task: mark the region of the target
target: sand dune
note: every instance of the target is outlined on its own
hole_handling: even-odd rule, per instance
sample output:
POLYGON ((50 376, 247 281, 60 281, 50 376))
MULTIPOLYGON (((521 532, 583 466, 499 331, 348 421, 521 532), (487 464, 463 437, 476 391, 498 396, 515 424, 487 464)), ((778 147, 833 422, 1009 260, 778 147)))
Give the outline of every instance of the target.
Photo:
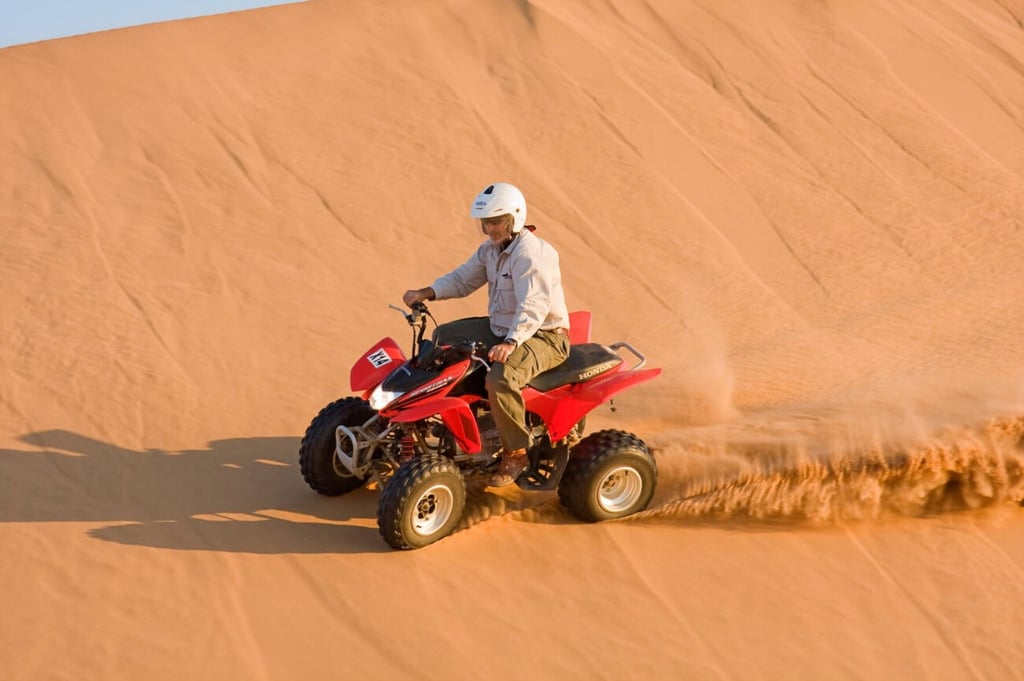
MULTIPOLYGON (((588 678, 627 679, 1022 679, 1024 527, 1024 49, 1024 6, 1005 0, 779 2, 499 0, 385 3, 313 1, 0 49, 0 369, 0 539, 3 545, 0 679, 588 678), (391 552, 377 536, 375 489, 327 500, 304 486, 295 457, 301 435, 318 408, 346 393, 350 363, 383 334, 408 344, 407 326, 387 305, 462 261, 480 239, 466 206, 482 185, 500 178, 523 188, 540 235, 559 248, 570 309, 592 309, 597 340, 633 342, 663 374, 590 417, 587 427, 631 429, 654 448, 661 475, 653 506, 637 517, 599 525, 579 525, 548 495, 494 491, 473 496, 459 532, 424 551, 391 552)), ((440 321, 483 311, 482 298, 433 304, 440 321)))

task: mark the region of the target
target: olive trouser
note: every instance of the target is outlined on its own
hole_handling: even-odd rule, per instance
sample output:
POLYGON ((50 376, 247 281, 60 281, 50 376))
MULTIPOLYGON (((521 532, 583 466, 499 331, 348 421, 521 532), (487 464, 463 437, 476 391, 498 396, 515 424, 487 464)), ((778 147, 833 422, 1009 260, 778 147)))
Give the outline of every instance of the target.
MULTIPOLYGON (((526 427, 525 403, 521 391, 534 377, 564 362, 569 355, 570 343, 566 335, 552 331, 539 330, 535 335, 516 347, 505 362, 492 363, 485 382, 493 417, 506 451, 529 448, 532 444, 530 431, 526 427)), ((438 326, 434 334, 434 342, 440 344, 449 344, 465 339, 481 342, 488 348, 503 342, 504 338, 496 335, 491 331, 489 319, 485 317, 473 317, 454 321, 438 326)))

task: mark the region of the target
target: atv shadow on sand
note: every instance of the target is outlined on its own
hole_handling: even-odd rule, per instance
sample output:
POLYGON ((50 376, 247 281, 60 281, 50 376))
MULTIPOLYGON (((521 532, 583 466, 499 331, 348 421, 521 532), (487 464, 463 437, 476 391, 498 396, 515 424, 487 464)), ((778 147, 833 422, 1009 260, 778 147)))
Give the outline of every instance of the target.
MULTIPOLYGON (((359 489, 339 501, 314 494, 297 480, 295 455, 300 439, 295 437, 258 437, 217 440, 205 446, 182 451, 134 450, 65 430, 48 430, 22 435, 25 448, 0 448, 0 523, 86 522, 95 524, 88 535, 104 541, 155 548, 265 554, 373 553, 388 552, 374 524, 378 495, 374 489, 359 489)), ((471 495, 462 528, 521 507, 487 491, 471 495)))

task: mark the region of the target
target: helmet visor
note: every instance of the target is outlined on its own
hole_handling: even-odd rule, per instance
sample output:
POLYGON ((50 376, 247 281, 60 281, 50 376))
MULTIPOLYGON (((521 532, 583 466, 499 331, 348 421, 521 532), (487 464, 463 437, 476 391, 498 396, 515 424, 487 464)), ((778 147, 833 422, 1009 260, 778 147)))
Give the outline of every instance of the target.
POLYGON ((480 222, 483 227, 494 227, 512 223, 513 217, 508 214, 498 216, 482 218, 481 217, 480 222))

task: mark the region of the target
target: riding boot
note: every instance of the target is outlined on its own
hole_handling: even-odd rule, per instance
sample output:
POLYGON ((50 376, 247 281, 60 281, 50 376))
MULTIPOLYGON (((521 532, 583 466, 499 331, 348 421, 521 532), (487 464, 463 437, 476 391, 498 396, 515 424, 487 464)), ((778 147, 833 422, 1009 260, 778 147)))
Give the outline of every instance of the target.
POLYGON ((490 486, 497 487, 505 486, 514 483, 519 476, 529 468, 529 459, 526 448, 509 451, 504 452, 498 467, 492 476, 489 482, 490 486))

